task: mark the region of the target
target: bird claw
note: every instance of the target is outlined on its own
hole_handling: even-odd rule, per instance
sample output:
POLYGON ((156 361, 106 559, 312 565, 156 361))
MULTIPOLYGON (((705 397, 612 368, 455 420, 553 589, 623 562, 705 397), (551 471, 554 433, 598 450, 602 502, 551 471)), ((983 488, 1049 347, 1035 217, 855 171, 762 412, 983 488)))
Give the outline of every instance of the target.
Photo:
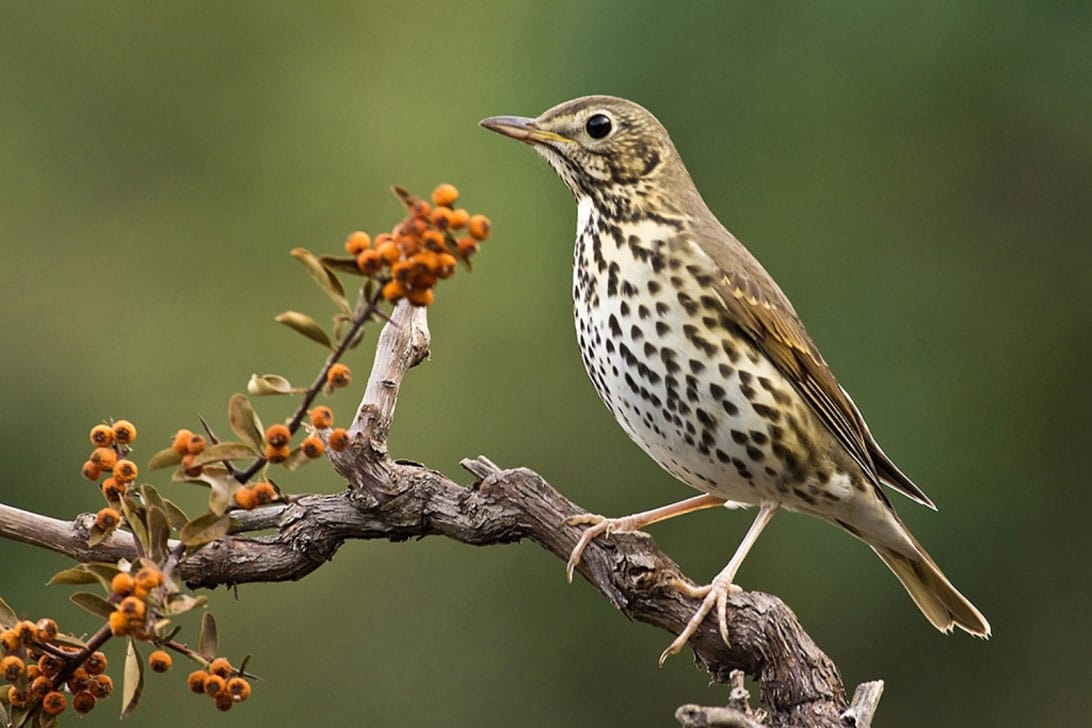
POLYGON ((712 610, 716 608, 719 634, 726 645, 730 645, 727 623, 727 600, 730 595, 742 592, 742 588, 730 581, 721 582, 715 579, 711 585, 695 586, 680 580, 675 583, 675 588, 690 598, 702 599, 702 603, 692 616, 683 630, 676 638, 661 654, 657 662, 661 668, 668 657, 680 653, 712 610))
POLYGON ((598 536, 618 533, 633 532, 637 530, 631 518, 609 518, 596 514, 587 513, 572 516, 564 520, 564 524, 570 526, 587 526, 571 553, 566 566, 566 574, 568 582, 572 583, 575 569, 579 563, 587 546, 598 536))

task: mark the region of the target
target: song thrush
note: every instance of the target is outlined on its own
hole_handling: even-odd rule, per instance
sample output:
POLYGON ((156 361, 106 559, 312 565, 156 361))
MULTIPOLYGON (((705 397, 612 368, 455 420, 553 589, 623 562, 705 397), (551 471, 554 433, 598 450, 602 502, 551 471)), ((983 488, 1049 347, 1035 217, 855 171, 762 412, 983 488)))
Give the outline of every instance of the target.
POLYGON ((679 586, 703 602, 687 626, 660 658, 678 652, 715 606, 721 635, 727 640, 725 605, 737 571, 757 537, 779 507, 810 514, 840 526, 870 546, 898 578, 927 619, 942 632, 957 627, 986 638, 991 630, 985 618, 951 583, 899 519, 881 486, 885 485, 934 510, 933 502, 882 452, 855 405, 830 371, 786 296, 762 266, 708 209, 662 124, 643 107, 618 97, 590 96, 562 103, 534 118, 494 117, 481 121, 483 127, 531 145, 554 168, 576 199, 578 210, 574 260, 573 297, 577 335, 585 367, 600 396, 627 434, 668 473, 705 494, 621 519, 587 515, 571 521, 588 526, 568 562, 569 579, 587 544, 599 535, 630 531, 678 515, 723 504, 760 506, 757 517, 727 566, 706 587, 679 586))

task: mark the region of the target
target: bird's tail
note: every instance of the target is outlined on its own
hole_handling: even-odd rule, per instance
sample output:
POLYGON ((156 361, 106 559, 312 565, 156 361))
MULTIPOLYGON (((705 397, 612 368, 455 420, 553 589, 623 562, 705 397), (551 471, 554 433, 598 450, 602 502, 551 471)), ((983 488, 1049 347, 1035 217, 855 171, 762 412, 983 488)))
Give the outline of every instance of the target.
POLYGON ((981 612, 955 588, 928 554, 904 526, 904 534, 916 548, 916 553, 910 556, 884 545, 870 544, 872 548, 897 577, 926 618, 939 630, 948 633, 956 626, 977 637, 988 638, 991 631, 989 623, 981 612))

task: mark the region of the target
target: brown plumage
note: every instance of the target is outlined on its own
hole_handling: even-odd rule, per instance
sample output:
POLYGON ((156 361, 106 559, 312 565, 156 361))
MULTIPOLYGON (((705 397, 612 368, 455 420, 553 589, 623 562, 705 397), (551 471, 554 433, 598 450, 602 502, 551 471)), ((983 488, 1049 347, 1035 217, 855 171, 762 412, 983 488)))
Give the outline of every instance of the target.
POLYGON ((777 507, 785 507, 827 519, 868 543, 898 577, 928 620, 944 632, 955 626, 982 637, 990 633, 986 620, 947 580, 933 561, 899 520, 881 487, 885 485, 934 510, 933 502, 883 453, 860 413, 824 361, 789 300, 757 260, 712 214, 694 185, 665 129, 653 115, 635 103, 609 96, 591 96, 562 103, 536 118, 494 117, 481 122, 484 127, 532 145, 558 173, 579 204, 573 294, 578 336, 585 364, 599 394, 629 435, 666 470, 707 495, 625 518, 584 517, 575 521, 589 526, 570 559, 570 575, 588 541, 600 535, 636 529, 665 518, 727 502, 761 506, 757 520, 728 566, 707 588, 681 587, 704 601, 688 628, 664 654, 677 652, 713 607, 718 609, 723 634, 725 601, 743 558, 777 507))

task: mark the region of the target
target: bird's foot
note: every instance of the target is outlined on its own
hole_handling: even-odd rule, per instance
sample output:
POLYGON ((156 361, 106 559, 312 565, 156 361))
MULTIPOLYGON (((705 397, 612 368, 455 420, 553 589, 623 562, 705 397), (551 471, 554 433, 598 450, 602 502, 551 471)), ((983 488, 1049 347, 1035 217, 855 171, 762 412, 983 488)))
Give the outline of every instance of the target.
POLYGON ((671 584, 685 595, 695 599, 703 599, 701 604, 677 638, 662 652, 658 662, 661 667, 669 656, 677 654, 681 651, 715 606, 717 610, 718 629, 725 644, 729 644, 729 639, 726 618, 727 599, 732 594, 739 593, 743 590, 732 581, 732 577, 722 573, 715 578, 711 584, 698 587, 680 579, 671 584))
POLYGON ((587 526, 571 553, 567 563, 566 570, 567 578, 570 584, 573 579, 574 570, 579 563, 583 553, 592 540, 601 535, 610 535, 616 533, 630 533, 637 532, 642 524, 638 519, 633 516, 617 518, 609 518, 595 514, 588 513, 569 517, 564 521, 564 525, 575 526, 587 526))

